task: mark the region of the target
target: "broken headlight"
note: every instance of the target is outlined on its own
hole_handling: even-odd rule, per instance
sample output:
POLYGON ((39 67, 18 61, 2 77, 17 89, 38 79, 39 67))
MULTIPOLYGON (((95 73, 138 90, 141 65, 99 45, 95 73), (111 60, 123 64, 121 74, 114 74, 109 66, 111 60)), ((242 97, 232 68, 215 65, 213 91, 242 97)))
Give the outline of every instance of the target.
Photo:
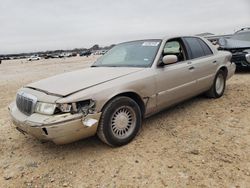
POLYGON ((94 112, 95 102, 92 100, 84 100, 86 101, 81 101, 73 103, 65 104, 57 104, 56 111, 55 109, 55 114, 62 113, 73 113, 71 114, 78 113, 83 113, 85 115, 89 114, 94 112))
POLYGON ((72 104, 57 104, 57 108, 62 112, 65 113, 71 112, 72 108, 72 104))
POLYGON ((57 104, 41 102, 37 102, 35 109, 36 114, 37 113, 49 115, 65 113, 73 113, 71 114, 78 113, 83 113, 83 115, 86 115, 90 113, 94 113, 95 109, 94 110, 95 104, 96 103, 92 100, 84 100, 86 101, 82 101, 74 103, 57 104))
POLYGON ((83 101, 77 102, 75 107, 77 110, 77 112, 81 112, 85 115, 89 114, 90 113, 94 113, 95 109, 95 102, 92 100, 85 100, 87 101, 83 101))

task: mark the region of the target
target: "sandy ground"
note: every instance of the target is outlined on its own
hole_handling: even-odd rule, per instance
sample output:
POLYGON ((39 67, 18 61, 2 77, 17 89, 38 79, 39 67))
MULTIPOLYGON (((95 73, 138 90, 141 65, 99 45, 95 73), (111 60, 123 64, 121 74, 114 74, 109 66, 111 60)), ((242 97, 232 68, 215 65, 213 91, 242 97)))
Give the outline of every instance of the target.
POLYGON ((250 72, 236 74, 232 79, 227 82, 227 87, 224 97, 215 100, 202 97, 197 97, 154 116, 144 121, 142 131, 133 142, 123 147, 117 148, 110 148, 94 137, 64 146, 58 146, 51 143, 42 143, 31 137, 22 135, 14 129, 10 120, 7 109, 8 104, 14 99, 17 89, 28 83, 60 73, 87 67, 94 58, 73 57, 75 58, 44 60, 29 62, 24 60, 4 61, 0 66, 0 171, 0 187, 134 187, 250 187, 250 72))

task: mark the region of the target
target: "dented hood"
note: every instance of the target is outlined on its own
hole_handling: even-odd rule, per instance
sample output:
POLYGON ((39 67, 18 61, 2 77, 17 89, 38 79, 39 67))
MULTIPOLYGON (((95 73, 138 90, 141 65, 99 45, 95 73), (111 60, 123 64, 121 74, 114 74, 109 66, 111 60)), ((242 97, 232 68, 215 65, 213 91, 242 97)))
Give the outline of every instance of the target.
POLYGON ((34 83, 29 84, 25 87, 30 88, 44 92, 48 94, 60 96, 67 96, 71 94, 91 87, 110 81, 142 70, 144 68, 137 68, 117 67, 91 67, 93 68, 88 68, 62 74, 45 79, 39 81, 34 83))

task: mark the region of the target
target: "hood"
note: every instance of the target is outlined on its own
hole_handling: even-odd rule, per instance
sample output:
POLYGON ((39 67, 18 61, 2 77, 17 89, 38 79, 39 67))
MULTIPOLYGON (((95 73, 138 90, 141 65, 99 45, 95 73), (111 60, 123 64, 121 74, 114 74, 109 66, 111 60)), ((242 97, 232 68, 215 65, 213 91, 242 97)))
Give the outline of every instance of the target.
POLYGON ((220 39, 219 40, 219 44, 221 48, 226 49, 245 49, 250 48, 250 41, 246 41, 233 39, 228 39, 222 38, 220 39))
POLYGON ((137 68, 117 67, 91 67, 93 68, 88 68, 62 74, 45 79, 41 80, 37 82, 33 83, 27 85, 26 88, 31 88, 51 95, 62 96, 67 96, 73 93, 101 84, 121 77, 143 70, 143 68, 137 68))

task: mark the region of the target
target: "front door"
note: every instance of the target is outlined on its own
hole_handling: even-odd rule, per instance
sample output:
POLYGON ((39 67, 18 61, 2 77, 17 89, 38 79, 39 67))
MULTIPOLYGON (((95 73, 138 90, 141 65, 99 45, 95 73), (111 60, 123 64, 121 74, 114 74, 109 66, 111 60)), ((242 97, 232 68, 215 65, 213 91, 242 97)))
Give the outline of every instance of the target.
POLYGON ((178 58, 178 62, 173 64, 169 65, 162 66, 157 68, 156 80, 157 86, 157 109, 160 110, 186 99, 191 97, 191 96, 195 95, 196 91, 196 80, 194 75, 195 70, 192 64, 189 64, 189 61, 187 61, 187 55, 185 47, 181 39, 177 38, 178 39, 172 39, 166 43, 164 50, 163 55, 176 55, 178 58))

